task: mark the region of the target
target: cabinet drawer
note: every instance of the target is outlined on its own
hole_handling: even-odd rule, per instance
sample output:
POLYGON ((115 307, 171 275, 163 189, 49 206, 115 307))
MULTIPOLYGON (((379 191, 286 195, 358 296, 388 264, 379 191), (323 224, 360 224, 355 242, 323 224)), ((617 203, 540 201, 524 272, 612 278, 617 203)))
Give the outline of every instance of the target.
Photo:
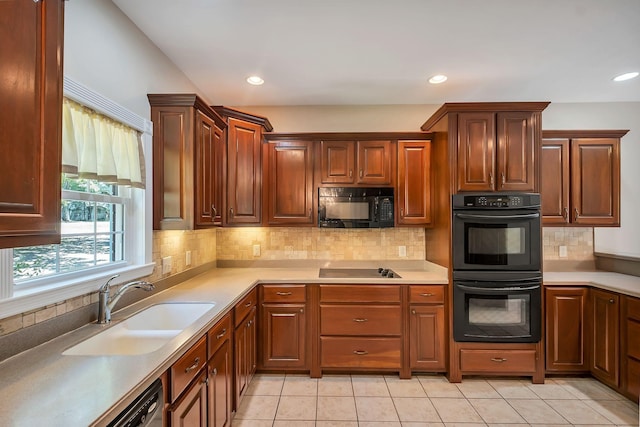
POLYGON ((263 292, 262 297, 263 302, 274 303, 302 303, 306 301, 306 285, 262 285, 263 292))
POLYGON ((410 286, 410 303, 444 303, 444 293, 445 287, 441 285, 426 285, 422 286, 410 286))
POLYGON ((640 362, 631 358, 627 358, 626 381, 626 391, 635 397, 635 401, 637 401, 640 394, 640 362))
POLYGON ((321 337, 321 366, 324 368, 369 368, 373 369, 396 368, 400 368, 401 338, 369 338, 321 337))
POLYGON ((241 300, 237 303, 234 309, 235 313, 235 326, 237 327, 249 313, 254 306, 256 306, 257 300, 257 293, 255 288, 241 300))
POLYGON ((631 356, 639 360, 640 360, 640 323, 632 320, 627 320, 627 356, 631 356))
POLYGON ((215 326, 209 330, 207 335, 208 349, 208 358, 211 358, 214 354, 222 345, 225 341, 230 339, 231 333, 231 313, 225 315, 221 320, 217 322, 215 326))
POLYGON ((511 373, 535 373, 536 350, 463 350, 460 350, 460 367, 463 372, 511 373))
POLYGON ((206 336, 203 336, 197 343, 172 365, 171 370, 171 401, 173 402, 185 389, 192 380, 205 365, 207 360, 206 358, 207 354, 206 336))
POLYGON ((626 314, 628 319, 634 319, 640 321, 640 299, 626 296, 627 306, 627 312, 626 314))
POLYGON ((320 309, 321 323, 321 335, 372 335, 376 336, 383 335, 400 335, 401 331, 401 310, 400 306, 373 306, 351 305, 321 305, 320 309))
POLYGON ((396 285, 382 285, 378 286, 368 285, 320 285, 320 298, 321 302, 394 302, 400 302, 400 286, 396 285))

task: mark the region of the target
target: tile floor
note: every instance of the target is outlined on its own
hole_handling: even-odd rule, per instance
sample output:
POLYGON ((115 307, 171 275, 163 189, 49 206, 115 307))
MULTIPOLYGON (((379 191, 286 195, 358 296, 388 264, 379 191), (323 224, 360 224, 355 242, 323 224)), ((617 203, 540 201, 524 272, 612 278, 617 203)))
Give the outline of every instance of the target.
POLYGON ((544 385, 536 385, 525 379, 465 379, 461 384, 451 384, 443 376, 416 376, 409 380, 401 380, 391 375, 325 375, 320 380, 298 375, 257 374, 254 378, 233 420, 233 427, 353 427, 510 426, 562 426, 577 425, 638 426, 639 418, 637 405, 591 378, 563 378, 547 379, 544 385))

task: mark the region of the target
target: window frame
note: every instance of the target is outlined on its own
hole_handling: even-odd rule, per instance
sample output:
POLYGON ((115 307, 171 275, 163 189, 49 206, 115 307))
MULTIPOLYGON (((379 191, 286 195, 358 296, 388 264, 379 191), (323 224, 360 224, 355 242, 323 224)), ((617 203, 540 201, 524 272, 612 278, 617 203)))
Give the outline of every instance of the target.
POLYGON ((128 202, 131 208, 125 210, 125 261, 117 263, 59 274, 34 280, 27 284, 15 285, 13 279, 13 249, 0 249, 0 319, 40 308, 94 292, 110 277, 116 274, 121 275, 111 283, 117 284, 147 276, 153 273, 155 265, 152 261, 152 173, 152 122, 132 112, 109 99, 65 76, 64 81, 64 96, 141 132, 142 144, 145 155, 145 172, 146 190, 131 188, 128 202))

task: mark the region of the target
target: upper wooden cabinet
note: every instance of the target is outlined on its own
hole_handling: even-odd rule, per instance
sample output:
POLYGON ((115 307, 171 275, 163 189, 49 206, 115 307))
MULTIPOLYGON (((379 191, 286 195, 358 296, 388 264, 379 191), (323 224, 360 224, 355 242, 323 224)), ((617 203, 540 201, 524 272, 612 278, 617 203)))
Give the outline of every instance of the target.
POLYGON ((263 193, 266 210, 266 217, 265 222, 269 225, 314 225, 313 170, 313 142, 301 140, 297 141, 283 141, 273 140, 264 145, 264 170, 266 175, 263 193))
POLYGON ((538 176, 541 127, 541 112, 549 103, 446 103, 421 127, 425 131, 448 132, 448 138, 457 163, 455 178, 457 192, 476 191, 513 191, 530 192, 538 190, 538 176))
POLYGON ((432 219, 431 176, 431 140, 399 140, 398 145, 398 169, 396 202, 397 206, 397 225, 427 225, 431 223, 432 219))
POLYGON ((154 229, 191 229, 219 225, 223 207, 222 202, 221 186, 224 171, 220 168, 221 160, 224 156, 223 134, 226 124, 221 117, 210 108, 196 94, 149 94, 148 98, 151 106, 151 116, 154 128, 153 145, 153 191, 154 195, 153 210, 154 229))
POLYGON ((624 130, 602 131, 554 131, 543 131, 541 178, 541 194, 544 225, 620 226, 620 138, 629 131, 624 130))
POLYGON ((360 140, 356 141, 348 140, 321 140, 319 146, 320 153, 319 160, 320 183, 325 184, 391 185, 393 177, 393 154, 391 140, 360 140))
POLYGON ((245 113, 231 108, 215 105, 214 110, 227 120, 228 126, 227 132, 226 211, 225 225, 256 225, 262 223, 262 153, 261 147, 263 131, 272 131, 273 129, 270 123, 266 118, 245 113))
POLYGON ((64 2, 60 0, 50 0, 37 2, 18 0, 0 1, 0 61, 3 65, 3 80, 0 84, 0 148, 4 154, 0 158, 0 169, 3 177, 0 189, 0 248, 5 248, 60 243, 60 198, 62 97, 63 21, 64 2))

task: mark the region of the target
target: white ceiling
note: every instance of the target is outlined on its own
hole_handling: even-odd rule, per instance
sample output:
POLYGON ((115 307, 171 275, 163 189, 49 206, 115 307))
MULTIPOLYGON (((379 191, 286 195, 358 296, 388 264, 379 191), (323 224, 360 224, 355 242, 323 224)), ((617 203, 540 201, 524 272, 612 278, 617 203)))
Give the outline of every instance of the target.
POLYGON ((112 0, 185 74, 211 103, 237 105, 439 104, 444 102, 501 101, 603 102, 640 101, 640 78, 617 84, 610 79, 621 73, 640 70, 640 0, 258 0, 112 0), (426 79, 435 74, 447 74, 450 80, 440 85, 429 85, 426 79), (249 86, 244 79, 253 74, 262 76, 266 83, 258 87, 249 86))

